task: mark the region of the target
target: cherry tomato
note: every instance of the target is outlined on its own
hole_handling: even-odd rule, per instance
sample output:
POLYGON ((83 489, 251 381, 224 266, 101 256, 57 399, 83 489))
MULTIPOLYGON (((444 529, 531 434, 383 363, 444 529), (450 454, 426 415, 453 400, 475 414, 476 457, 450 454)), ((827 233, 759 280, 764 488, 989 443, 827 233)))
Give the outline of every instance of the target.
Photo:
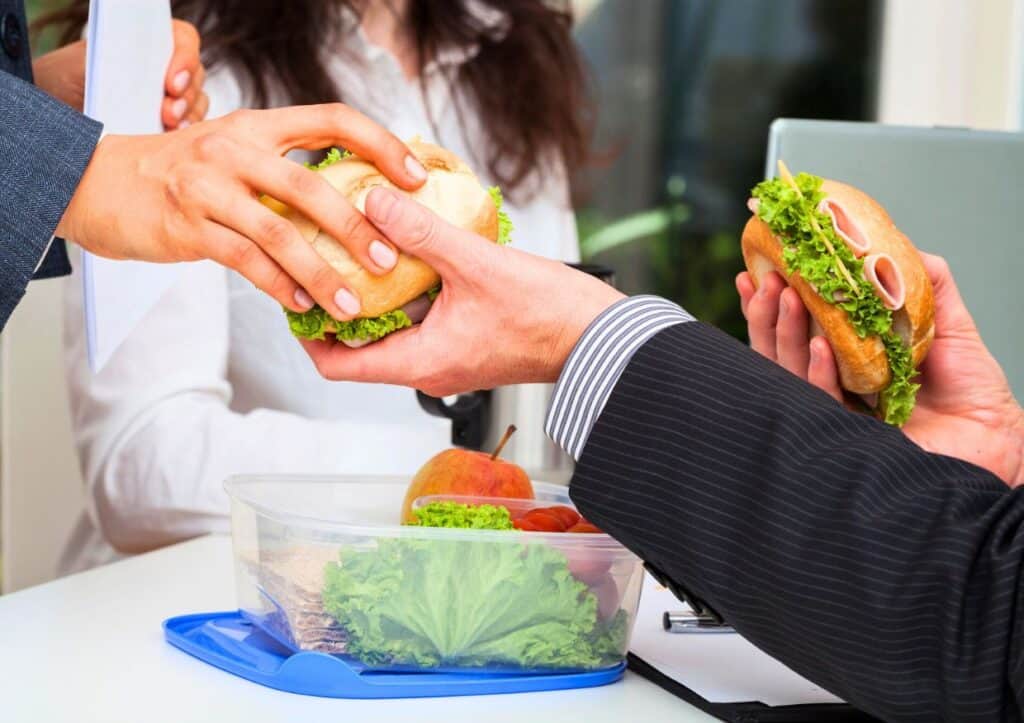
POLYGON ((566 529, 561 520, 557 515, 551 514, 545 509, 533 509, 524 516, 523 520, 529 520, 538 526, 541 530, 552 532, 564 532, 566 529))
POLYGON ((569 528, 566 532, 573 533, 601 533, 601 530, 591 523, 583 519, 582 518, 579 522, 569 528))
POLYGON ((539 531, 543 532, 548 530, 536 522, 524 517, 523 517, 513 521, 513 526, 517 529, 523 531, 539 531))
POLYGON ((578 512, 569 507, 562 505, 557 505, 541 509, 547 513, 558 517, 562 524, 563 529, 567 530, 577 523, 582 519, 578 512))

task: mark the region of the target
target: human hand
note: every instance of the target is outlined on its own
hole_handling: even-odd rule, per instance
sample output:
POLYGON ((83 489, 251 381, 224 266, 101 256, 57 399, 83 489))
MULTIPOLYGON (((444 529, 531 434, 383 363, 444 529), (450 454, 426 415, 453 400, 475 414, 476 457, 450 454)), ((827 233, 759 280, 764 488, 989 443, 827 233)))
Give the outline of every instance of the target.
MULTIPOLYGON (((100 256, 160 262, 186 261, 209 258, 233 268, 292 311, 307 311, 315 301, 338 319, 350 319, 360 311, 359 299, 344 287, 340 275, 307 243, 294 225, 258 201, 260 194, 268 194, 304 214, 345 245, 355 259, 374 274, 389 271, 370 256, 370 244, 382 235, 320 175, 281 156, 293 148, 323 148, 337 143, 376 164, 395 185, 411 190, 421 186, 427 173, 402 142, 364 116, 340 103, 257 111, 245 110, 166 134, 143 136, 108 135, 100 142, 55 233, 100 256)), ((389 259, 377 250, 374 257, 389 259)))
MULTIPOLYGON (((1024 483, 1024 413, 1014 397, 1002 369, 985 346, 961 298, 946 261, 938 256, 921 254, 935 292, 935 338, 917 379, 921 386, 913 413, 903 430, 908 437, 928 451, 953 456, 984 467, 1011 485, 1024 483)), ((808 315, 798 295, 776 272, 766 276, 757 291, 746 271, 736 278, 742 309, 747 321, 752 348, 843 402, 834 352, 825 338, 817 336, 809 340, 808 315)))
MULTIPOLYGON (((200 39, 195 27, 185 21, 173 20, 174 52, 165 77, 165 95, 161 110, 162 121, 167 131, 203 120, 208 108, 208 98, 202 90, 205 74, 200 58, 200 39)), ((33 63, 33 72, 36 85, 54 97, 79 111, 83 110, 85 81, 86 44, 83 39, 36 58, 33 63)))
POLYGON ((515 383, 555 382, 571 350, 592 320, 624 295, 607 284, 563 264, 495 244, 472 233, 451 226, 403 194, 382 187, 369 192, 365 207, 369 218, 397 247, 431 265, 442 276, 442 290, 422 323, 356 350, 334 341, 302 341, 321 374, 329 379, 400 384, 439 396, 515 383))

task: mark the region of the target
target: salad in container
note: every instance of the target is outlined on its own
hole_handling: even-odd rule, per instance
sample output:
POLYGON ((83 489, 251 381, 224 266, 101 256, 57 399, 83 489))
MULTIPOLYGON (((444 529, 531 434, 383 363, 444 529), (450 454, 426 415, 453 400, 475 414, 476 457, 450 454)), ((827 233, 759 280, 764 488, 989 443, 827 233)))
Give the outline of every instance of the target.
POLYGON ((569 500, 567 488, 538 482, 517 498, 465 493, 465 489, 488 490, 477 467, 472 485, 448 484, 451 493, 422 494, 409 501, 410 481, 397 477, 233 477, 224 484, 231 499, 232 528, 239 607, 244 616, 287 648, 339 655, 356 670, 524 673, 586 671, 619 666, 625 657, 638 605, 642 576, 641 560, 581 517, 569 500))

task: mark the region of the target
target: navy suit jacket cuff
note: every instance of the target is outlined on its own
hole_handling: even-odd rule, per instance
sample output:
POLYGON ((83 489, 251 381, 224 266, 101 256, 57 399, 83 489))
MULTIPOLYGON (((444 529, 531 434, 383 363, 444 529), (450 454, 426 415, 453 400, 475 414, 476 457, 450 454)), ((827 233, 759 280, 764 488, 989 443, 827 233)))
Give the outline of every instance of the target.
POLYGON ((47 249, 56 227, 82 177, 100 137, 102 126, 28 83, 9 74, 0 72, 0 243, 0 329, 4 325, 33 277, 41 278, 69 272, 64 244, 56 241, 47 249))

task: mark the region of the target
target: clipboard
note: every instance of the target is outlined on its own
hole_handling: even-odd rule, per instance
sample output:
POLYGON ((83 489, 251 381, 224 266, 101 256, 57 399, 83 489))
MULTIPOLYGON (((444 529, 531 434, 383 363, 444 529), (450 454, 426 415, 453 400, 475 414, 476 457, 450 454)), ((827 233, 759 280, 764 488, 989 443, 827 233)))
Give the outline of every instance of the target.
POLYGON ((687 607, 649 574, 645 573, 638 615, 627 660, 629 669, 708 714, 725 721, 741 723, 772 722, 870 723, 877 719, 857 709, 799 675, 748 642, 736 633, 668 633, 661 622, 666 611, 687 607))
MULTIPOLYGON (((103 134, 162 134, 161 106, 164 95, 164 75, 173 51, 170 0, 91 0, 87 25, 85 114, 103 123, 103 134)), ((105 259, 82 250, 83 305, 89 365, 95 374, 99 371, 179 276, 179 265, 105 259)))
POLYGON ((631 651, 627 657, 628 668, 668 692, 710 715, 731 723, 880 723, 877 719, 845 703, 813 703, 772 706, 757 701, 717 702, 710 701, 645 661, 631 651))

